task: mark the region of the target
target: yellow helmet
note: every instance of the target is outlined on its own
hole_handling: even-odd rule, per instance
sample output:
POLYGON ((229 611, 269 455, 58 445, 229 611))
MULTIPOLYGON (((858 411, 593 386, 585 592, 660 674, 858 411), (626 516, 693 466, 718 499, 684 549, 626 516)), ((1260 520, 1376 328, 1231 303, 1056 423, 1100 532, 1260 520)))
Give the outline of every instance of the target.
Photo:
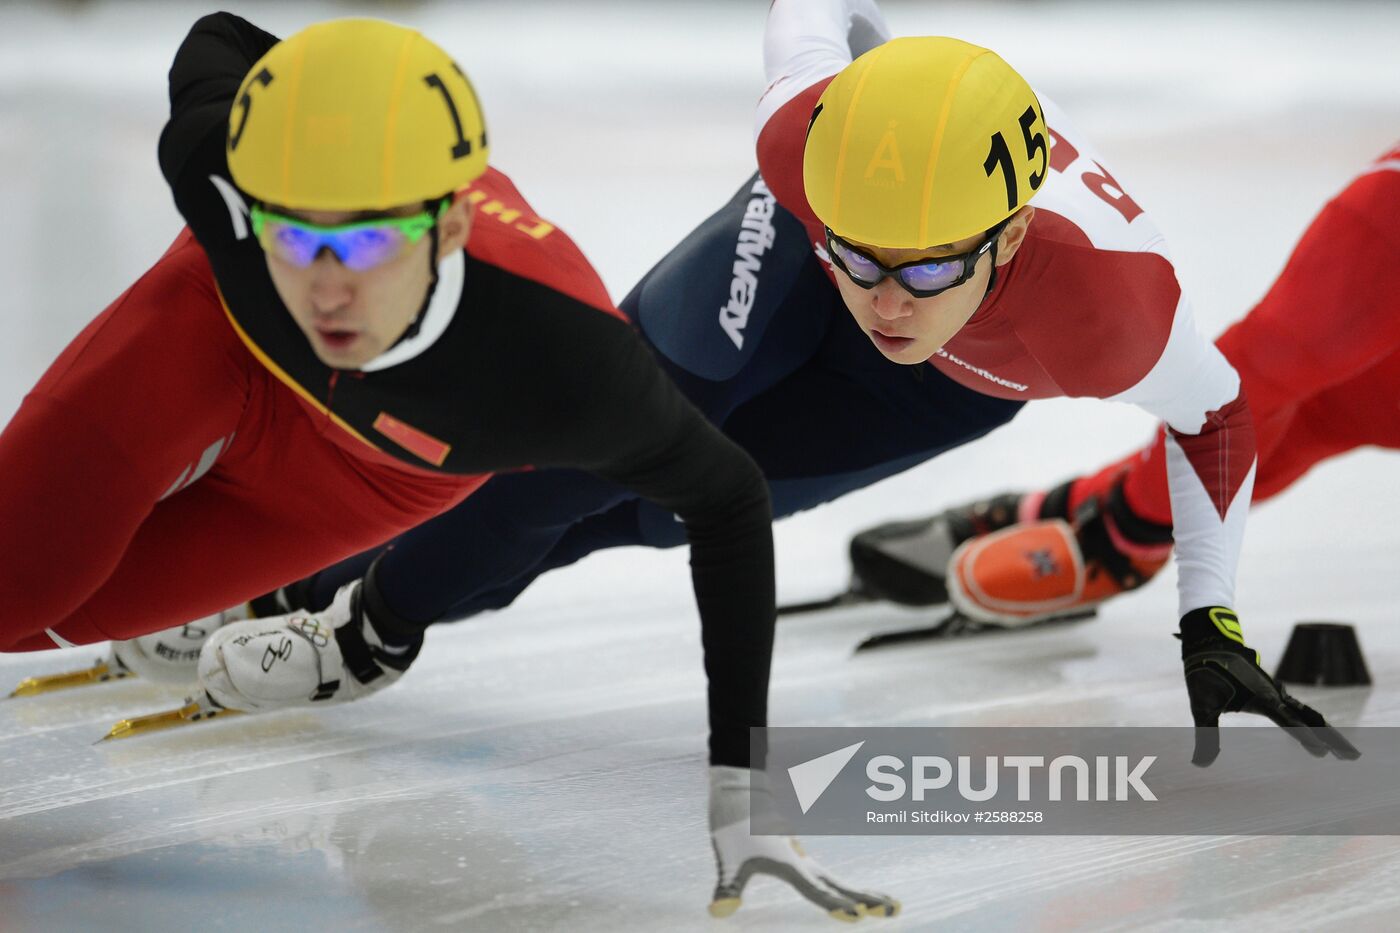
POLYGON ((441 48, 414 30, 374 19, 344 19, 315 24, 278 43, 250 69, 231 110, 227 146, 228 164, 237 186, 258 200, 301 209, 322 210, 380 210, 442 196, 466 186, 485 171, 489 154, 481 106, 467 77, 441 48))
POLYGON ((879 247, 920 249, 954 242, 988 230, 1022 207, 1044 182, 1048 169, 1048 144, 1042 109, 1027 82, 994 52, 945 36, 894 39, 860 56, 836 76, 822 94, 808 130, 803 165, 805 191, 813 212, 840 237, 879 247))

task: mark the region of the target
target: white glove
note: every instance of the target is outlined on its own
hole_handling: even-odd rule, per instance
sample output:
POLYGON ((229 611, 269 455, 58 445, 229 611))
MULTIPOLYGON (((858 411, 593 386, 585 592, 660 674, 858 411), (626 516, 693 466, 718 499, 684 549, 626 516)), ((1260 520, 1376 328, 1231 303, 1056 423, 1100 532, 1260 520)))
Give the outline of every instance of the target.
POLYGON ((807 855, 794 837, 779 835, 754 835, 749 832, 750 795, 768 797, 758 806, 773 811, 765 774, 745 768, 711 766, 709 820, 719 876, 709 911, 714 917, 727 917, 739 908, 744 887, 754 874, 767 874, 790 884, 797 892, 839 920, 854 921, 866 915, 892 917, 898 913, 900 904, 886 895, 855 890, 837 881, 814 859, 807 855))
POLYGON ((235 623, 218 630, 204 645, 199 660, 199 680, 211 699, 226 708, 252 712, 323 703, 345 702, 362 697, 396 681, 417 655, 418 647, 395 654, 385 649, 363 613, 360 597, 360 582, 343 585, 328 608, 318 613, 299 611, 284 615, 235 623))
POLYGON ((143 679, 159 683, 191 684, 198 679, 198 661, 203 645, 216 630, 228 624, 249 618, 249 608, 246 603, 213 615, 202 618, 181 626, 148 634, 133 639, 113 641, 111 647, 113 656, 122 667, 143 679))

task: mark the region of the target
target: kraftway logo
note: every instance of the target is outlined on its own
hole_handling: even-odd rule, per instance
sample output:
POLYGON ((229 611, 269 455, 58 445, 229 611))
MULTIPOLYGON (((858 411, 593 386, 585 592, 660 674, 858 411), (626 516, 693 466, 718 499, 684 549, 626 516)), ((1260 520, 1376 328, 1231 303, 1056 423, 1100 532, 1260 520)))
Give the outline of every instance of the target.
MULTIPOLYGON (((1069 785, 1075 801, 1128 801, 1130 791, 1146 802, 1158 799, 1143 779, 1157 756, 1144 756, 1130 769, 1128 756, 1097 756, 1089 760, 1076 755, 1061 755, 1047 761, 1042 755, 985 756, 980 775, 970 756, 957 756, 953 761, 941 756, 911 755, 908 760, 892 755, 877 755, 866 760, 865 775, 871 783, 864 792, 871 800, 888 803, 906 798, 921 803, 927 792, 945 789, 956 781, 956 791, 964 800, 980 802, 994 798, 999 790, 999 774, 1004 768, 1016 772, 1016 801, 1028 801, 1038 768, 1049 801, 1061 801, 1069 785), (974 779, 981 776, 981 787, 974 787, 974 779), (902 773, 908 766, 908 780, 902 773)), ((812 808, 865 743, 861 741, 786 769, 803 815, 812 808)))
POLYGON ((747 204, 736 246, 736 254, 728 301, 720 310, 719 324, 737 348, 742 349, 744 333, 756 296, 758 284, 757 276, 762 267, 762 257, 775 244, 776 230, 772 222, 777 201, 761 177, 756 180, 751 190, 754 195, 747 204))

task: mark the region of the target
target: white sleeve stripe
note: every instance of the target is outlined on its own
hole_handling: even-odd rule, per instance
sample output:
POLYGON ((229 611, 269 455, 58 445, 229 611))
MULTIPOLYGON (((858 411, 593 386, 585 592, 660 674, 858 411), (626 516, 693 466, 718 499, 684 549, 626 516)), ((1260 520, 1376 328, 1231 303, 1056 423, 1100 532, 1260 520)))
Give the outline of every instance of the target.
MULTIPOLYGON (((1233 498, 1222 510, 1171 431, 1166 433, 1166 466, 1173 520, 1181 614, 1206 606, 1234 607, 1235 577, 1258 461, 1251 462, 1245 478, 1233 492, 1233 498)), ((1206 426, 1206 415, 1228 405, 1240 396, 1239 375, 1215 346, 1200 336, 1185 297, 1179 300, 1166 348, 1146 376, 1131 388, 1112 399, 1136 403, 1183 435, 1198 435, 1206 426)), ((1215 436, 1221 468, 1229 468, 1230 427, 1217 428, 1215 436)))
POLYGON ((1236 574, 1257 467, 1253 464, 1222 519, 1185 454, 1169 433, 1166 438, 1167 472, 1172 506, 1178 577, 1179 612, 1183 615, 1193 609, 1214 606, 1234 608, 1236 574))
POLYGON ((1215 346, 1203 338, 1196 327, 1189 305, 1183 296, 1178 302, 1169 337, 1160 357, 1145 376, 1132 387, 1108 399, 1137 404, 1182 434, 1198 434, 1205 423, 1206 415, 1234 401, 1239 396, 1240 386, 1238 374, 1215 346))
POLYGON ((786 76, 771 84, 760 101, 756 112, 754 138, 756 144, 764 128, 777 112, 806 90, 818 82, 838 73, 844 66, 829 67, 819 64, 814 67, 786 76))
POLYGON ((56 645, 61 648, 70 648, 79 647, 74 643, 70 642, 59 635, 49 628, 45 628, 45 632, 56 645))
POLYGON ((758 106, 755 125, 755 140, 775 113, 813 84, 837 74, 854 59, 849 43, 853 18, 860 17, 881 39, 888 40, 890 32, 874 0, 775 0, 770 9, 764 36, 764 60, 766 79, 769 83, 758 106))

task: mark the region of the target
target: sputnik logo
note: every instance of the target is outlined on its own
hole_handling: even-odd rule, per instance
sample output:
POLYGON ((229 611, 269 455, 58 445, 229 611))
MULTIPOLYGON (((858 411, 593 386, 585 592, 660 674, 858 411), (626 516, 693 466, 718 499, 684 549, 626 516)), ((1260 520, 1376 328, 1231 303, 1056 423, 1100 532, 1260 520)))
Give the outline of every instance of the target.
POLYGON ((788 774, 803 814, 807 813, 863 745, 862 741, 788 768, 788 774))

